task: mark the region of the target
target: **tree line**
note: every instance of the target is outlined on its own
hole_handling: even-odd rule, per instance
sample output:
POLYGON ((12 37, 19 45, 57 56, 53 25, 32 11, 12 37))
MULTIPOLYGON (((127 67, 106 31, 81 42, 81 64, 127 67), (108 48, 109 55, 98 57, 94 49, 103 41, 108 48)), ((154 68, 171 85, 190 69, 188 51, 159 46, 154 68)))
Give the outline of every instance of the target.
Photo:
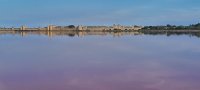
POLYGON ((154 26, 146 26, 142 29, 145 30, 200 30, 200 23, 196 23, 198 24, 192 24, 188 26, 179 25, 181 26, 179 26, 167 24, 168 25, 154 26))

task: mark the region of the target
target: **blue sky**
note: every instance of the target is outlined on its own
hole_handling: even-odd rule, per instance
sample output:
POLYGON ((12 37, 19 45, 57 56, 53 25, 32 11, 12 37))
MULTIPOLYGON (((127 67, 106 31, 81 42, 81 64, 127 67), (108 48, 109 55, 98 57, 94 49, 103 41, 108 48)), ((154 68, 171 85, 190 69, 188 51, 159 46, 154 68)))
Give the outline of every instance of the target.
POLYGON ((200 0, 0 0, 0 26, 19 26, 23 25, 32 26, 45 26, 49 24, 62 25, 67 25, 72 24, 77 25, 81 24, 82 25, 110 25, 114 24, 133 25, 161 25, 170 23, 171 24, 181 25, 185 25, 193 23, 198 23, 200 20, 200 0))

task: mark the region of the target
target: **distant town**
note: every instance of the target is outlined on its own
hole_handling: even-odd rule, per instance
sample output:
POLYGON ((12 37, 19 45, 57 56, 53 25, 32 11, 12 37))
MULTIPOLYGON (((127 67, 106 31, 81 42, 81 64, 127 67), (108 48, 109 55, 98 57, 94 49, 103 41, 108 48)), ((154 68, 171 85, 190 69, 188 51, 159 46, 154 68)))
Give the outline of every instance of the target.
POLYGON ((89 26, 77 25, 79 26, 72 25, 64 26, 48 25, 47 27, 43 27, 33 28, 25 26, 22 26, 18 28, 14 27, 9 28, 5 27, 1 27, 0 30, 5 30, 10 31, 8 30, 19 31, 41 31, 48 30, 53 31, 57 30, 58 32, 58 30, 73 31, 135 31, 139 30, 143 28, 142 26, 137 26, 135 25, 131 26, 115 25, 115 24, 112 26, 89 26))
POLYGON ((114 37, 118 37, 126 35, 141 35, 145 34, 152 35, 165 35, 169 36, 174 35, 188 35, 193 36, 200 37, 200 23, 196 24, 194 24, 186 26, 167 25, 149 26, 139 26, 135 25, 129 26, 118 25, 114 24, 113 26, 87 26, 79 25, 77 26, 73 25, 63 26, 49 25, 46 27, 30 28, 32 27, 22 26, 17 28, 15 27, 9 27, 11 28, 5 27, 0 27, 0 35, 4 35, 8 34, 24 36, 33 35, 33 34, 40 35, 44 35, 49 37, 60 36, 68 36, 72 37, 77 36, 81 37, 89 35, 99 35, 103 36, 108 35, 113 35, 114 37))
POLYGON ((183 30, 187 31, 188 30, 192 31, 196 30, 200 30, 200 23, 196 23, 198 24, 192 24, 187 26, 179 25, 179 26, 167 24, 167 25, 150 26, 137 26, 139 25, 126 26, 118 24, 115 24, 111 26, 87 26, 79 25, 77 26, 73 25, 63 26, 49 25, 46 27, 40 27, 34 28, 26 26, 22 26, 17 28, 15 27, 0 27, 0 31, 140 31, 138 30, 146 31, 150 31, 154 30, 163 31, 169 30, 172 31, 183 30))

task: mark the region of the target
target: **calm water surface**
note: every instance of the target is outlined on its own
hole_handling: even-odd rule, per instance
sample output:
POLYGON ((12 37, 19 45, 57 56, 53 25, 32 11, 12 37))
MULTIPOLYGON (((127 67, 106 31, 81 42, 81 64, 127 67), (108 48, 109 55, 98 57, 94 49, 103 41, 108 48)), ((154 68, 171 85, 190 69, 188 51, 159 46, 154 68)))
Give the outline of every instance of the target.
POLYGON ((25 36, 10 34, 2 34, 0 37, 0 90, 200 90, 200 38, 192 37, 189 35, 179 35, 181 36, 174 35, 170 36, 164 35, 125 35, 118 37, 109 34, 101 36, 99 35, 92 35, 80 36, 76 35, 72 37, 61 35, 49 37, 45 35, 34 34, 25 36))

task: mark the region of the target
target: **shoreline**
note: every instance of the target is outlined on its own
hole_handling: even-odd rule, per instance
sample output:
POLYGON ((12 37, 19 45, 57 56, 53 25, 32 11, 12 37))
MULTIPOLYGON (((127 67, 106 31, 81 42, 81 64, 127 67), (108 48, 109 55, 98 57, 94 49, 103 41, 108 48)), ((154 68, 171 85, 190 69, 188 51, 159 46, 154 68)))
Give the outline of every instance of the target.
POLYGON ((53 32, 59 31, 60 33, 60 31, 65 32, 200 32, 200 30, 147 30, 143 29, 139 30, 33 30, 29 29, 31 30, 0 30, 0 32, 3 31, 3 32, 8 31, 9 33, 9 31, 24 32, 30 32, 28 31, 32 32, 36 31, 37 32, 45 32, 43 31, 47 32, 51 31, 50 32, 52 31, 53 32))

